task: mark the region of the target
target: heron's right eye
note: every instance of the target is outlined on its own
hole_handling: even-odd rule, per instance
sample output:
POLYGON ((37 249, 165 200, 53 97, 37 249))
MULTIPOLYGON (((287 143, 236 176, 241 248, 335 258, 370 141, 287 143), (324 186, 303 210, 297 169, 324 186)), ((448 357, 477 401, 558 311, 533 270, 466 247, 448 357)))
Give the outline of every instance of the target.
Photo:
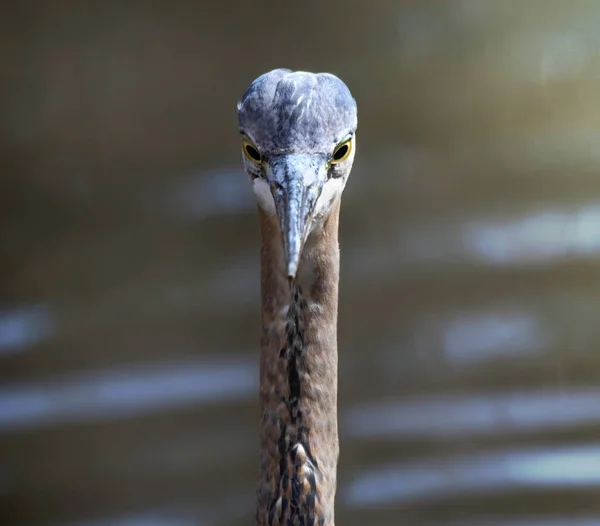
POLYGON ((244 154, 246 158, 253 162, 253 163, 258 164, 262 161, 261 156, 256 147, 247 139, 243 139, 242 149, 244 154))

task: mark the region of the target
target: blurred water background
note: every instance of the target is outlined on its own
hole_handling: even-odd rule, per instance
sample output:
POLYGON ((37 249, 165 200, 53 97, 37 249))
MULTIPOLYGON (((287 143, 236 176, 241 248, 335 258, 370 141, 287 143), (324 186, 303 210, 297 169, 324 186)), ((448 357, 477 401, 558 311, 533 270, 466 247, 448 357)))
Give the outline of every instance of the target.
POLYGON ((337 73, 351 87, 359 106, 359 151, 341 210, 342 279, 340 303, 340 458, 337 521, 340 525, 507 526, 600 526, 600 3, 596 1, 412 1, 147 3, 124 2, 15 2, 4 6, 0 25, 0 524, 10 526, 175 526, 252 524, 258 445, 257 372, 259 337, 259 239, 254 200, 241 164, 235 104, 251 80, 268 69, 284 67, 337 73))

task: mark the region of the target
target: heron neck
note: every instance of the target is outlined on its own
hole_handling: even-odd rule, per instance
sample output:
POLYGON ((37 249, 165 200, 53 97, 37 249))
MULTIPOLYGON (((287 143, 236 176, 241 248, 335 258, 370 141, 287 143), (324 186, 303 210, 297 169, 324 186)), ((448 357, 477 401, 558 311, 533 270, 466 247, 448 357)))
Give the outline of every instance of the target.
POLYGON ((260 211, 262 240, 261 261, 262 319, 260 382, 261 429, 260 434, 260 472, 257 509, 257 521, 260 526, 303 524, 333 526, 337 463, 339 451, 337 419, 337 321, 339 266, 338 231, 339 199, 322 227, 311 233, 305 245, 295 283, 291 287, 284 273, 284 260, 281 235, 276 218, 260 211))

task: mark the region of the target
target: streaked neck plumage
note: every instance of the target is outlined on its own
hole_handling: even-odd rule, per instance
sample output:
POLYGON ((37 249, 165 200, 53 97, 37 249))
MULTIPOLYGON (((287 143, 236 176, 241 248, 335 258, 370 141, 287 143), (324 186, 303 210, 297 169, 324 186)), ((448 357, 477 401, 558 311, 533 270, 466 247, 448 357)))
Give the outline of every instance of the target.
POLYGON ((260 443, 260 475, 258 491, 257 521, 260 526, 333 526, 337 463, 339 451, 337 420, 337 323, 339 268, 338 228, 340 200, 338 196, 329 215, 307 238, 295 282, 290 284, 285 273, 282 236, 276 216, 269 215, 259 208, 262 240, 261 260, 262 324, 260 378, 260 402, 261 420, 260 443))

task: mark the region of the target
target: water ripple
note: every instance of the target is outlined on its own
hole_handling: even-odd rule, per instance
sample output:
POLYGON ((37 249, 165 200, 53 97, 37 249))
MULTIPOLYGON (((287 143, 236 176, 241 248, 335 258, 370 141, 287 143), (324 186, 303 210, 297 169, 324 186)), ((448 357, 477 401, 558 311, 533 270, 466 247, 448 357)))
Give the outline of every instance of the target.
POLYGON ((413 397, 402 401, 367 404, 352 409, 343 416, 344 431, 351 436, 365 438, 383 437, 390 438, 455 438, 470 435, 492 435, 538 432, 565 429, 577 425, 600 424, 600 389, 582 389, 580 390, 558 391, 543 390, 526 392, 492 393, 478 396, 474 394, 413 397))
POLYGON ((254 209, 255 203, 250 186, 242 169, 237 167, 233 169, 226 169, 204 172, 200 175, 187 178, 178 185, 173 193, 167 197, 169 210, 180 219, 187 220, 201 220, 211 216, 216 216, 243 213, 254 209))
POLYGON ((21 351, 50 336, 54 330, 54 322, 51 310, 48 306, 38 305, 34 306, 24 307, 3 310, 0 313, 0 356, 7 356, 21 351))
POLYGON ((520 517, 496 518, 482 518, 470 519, 462 521, 440 522, 436 522, 434 526, 529 526, 600 526, 600 516, 590 517, 591 516, 581 517, 528 517, 518 516, 520 517))
POLYGON ((128 418, 157 411, 206 403, 224 402, 243 399, 257 390, 258 373, 255 363, 239 359, 234 362, 194 362, 164 363, 157 365, 144 365, 94 373, 82 373, 31 384, 18 384, 0 389, 0 430, 12 431, 38 427, 43 425, 74 422, 86 422, 111 419, 128 418))
POLYGON ((348 486, 343 496, 348 505, 355 508, 367 507, 388 503, 395 503, 444 498, 461 495, 478 494, 501 490, 535 488, 583 488, 600 486, 600 445, 591 445, 583 447, 521 450, 511 450, 486 454, 477 454, 407 463, 396 467, 388 466, 367 471, 348 486))

